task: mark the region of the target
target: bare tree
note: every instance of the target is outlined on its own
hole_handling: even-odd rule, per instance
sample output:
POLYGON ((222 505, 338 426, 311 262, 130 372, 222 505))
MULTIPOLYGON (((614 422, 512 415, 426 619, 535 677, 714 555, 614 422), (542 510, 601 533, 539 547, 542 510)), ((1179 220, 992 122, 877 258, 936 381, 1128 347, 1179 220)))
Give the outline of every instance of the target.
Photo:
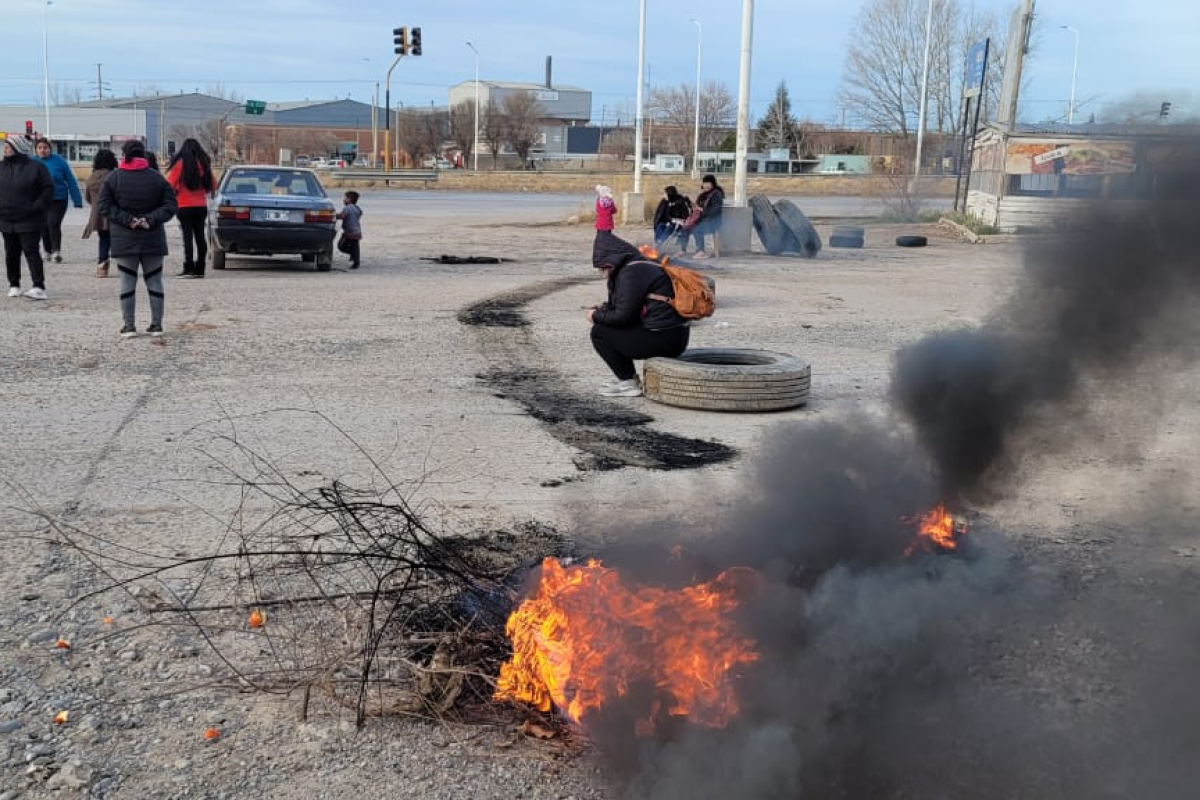
POLYGON ((481 107, 480 130, 480 136, 487 145, 492 157, 492 165, 495 170, 502 147, 505 142, 505 133, 507 125, 504 113, 494 105, 486 105, 481 107))
POLYGON ((440 154, 444 137, 441 125, 442 116, 433 112, 410 108, 406 108, 398 114, 397 131, 397 148, 406 152, 412 161, 418 162, 426 156, 435 156, 440 154))
POLYGON ((623 164, 627 158, 631 157, 635 153, 634 140, 634 129, 621 127, 611 130, 601 138, 600 153, 615 158, 619 164, 623 164))
POLYGON ((56 106, 77 104, 85 100, 84 92, 81 86, 73 84, 57 82, 50 84, 49 100, 51 104, 56 106))
POLYGON ((224 83, 220 82, 206 84, 204 91, 205 94, 238 103, 243 103, 245 100, 244 96, 236 90, 228 89, 224 83))
POLYGON ((538 142, 539 132, 539 121, 545 114, 544 109, 531 92, 517 92, 505 96, 501 105, 505 121, 504 130, 504 139, 516 153, 523 164, 528 161, 529 153, 538 142))
POLYGON ((449 125, 450 137, 463 155, 463 164, 468 163, 473 152, 475 133, 475 104, 473 99, 469 99, 449 108, 449 125))
MULTIPOLYGON (((650 88, 648 104, 658 110, 658 117, 663 123, 667 141, 671 151, 694 156, 693 147, 695 120, 695 84, 684 84, 676 86, 650 88)), ((722 82, 710 81, 700 91, 700 147, 710 149, 721 132, 733 124, 736 106, 732 93, 722 82)))
MULTIPOLYGON (((840 99, 843 106, 865 126, 874 130, 897 132, 905 136, 915 131, 921 95, 927 5, 925 0, 865 0, 857 19, 857 35, 848 47, 840 99)), ((957 129, 962 97, 967 49, 975 42, 992 37, 990 83, 998 89, 1004 49, 995 15, 970 10, 964 14, 960 0, 934 0, 926 122, 927 130, 948 133, 957 129)))

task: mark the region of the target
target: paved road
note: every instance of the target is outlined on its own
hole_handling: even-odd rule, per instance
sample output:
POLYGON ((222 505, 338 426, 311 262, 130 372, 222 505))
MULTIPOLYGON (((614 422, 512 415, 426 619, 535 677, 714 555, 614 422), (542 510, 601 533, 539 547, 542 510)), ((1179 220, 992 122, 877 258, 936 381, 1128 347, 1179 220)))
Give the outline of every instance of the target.
MULTIPOLYGON (((585 194, 504 193, 397 190, 364 190, 361 203, 367 215, 374 211, 389 214, 397 213, 410 218, 432 219, 461 217, 473 221, 491 219, 501 222, 536 222, 560 220, 592 207, 594 197, 585 194)), ((840 196, 791 198, 807 215, 815 217, 879 217, 886 209, 882 199, 840 196)), ((945 210, 951 206, 950 198, 937 198, 927 202, 930 209, 945 210)))

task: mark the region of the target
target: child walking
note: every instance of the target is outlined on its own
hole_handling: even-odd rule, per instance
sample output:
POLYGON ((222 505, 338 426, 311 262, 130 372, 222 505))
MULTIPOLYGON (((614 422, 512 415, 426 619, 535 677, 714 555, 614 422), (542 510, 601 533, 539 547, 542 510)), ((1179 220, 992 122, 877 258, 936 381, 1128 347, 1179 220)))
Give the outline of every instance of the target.
POLYGON ((357 269, 360 265, 360 242, 362 238, 361 221, 362 212, 358 205, 359 194, 353 190, 345 192, 343 199, 343 209, 335 216, 342 221, 342 234, 338 241, 337 246, 340 251, 348 255, 351 261, 350 269, 357 269))

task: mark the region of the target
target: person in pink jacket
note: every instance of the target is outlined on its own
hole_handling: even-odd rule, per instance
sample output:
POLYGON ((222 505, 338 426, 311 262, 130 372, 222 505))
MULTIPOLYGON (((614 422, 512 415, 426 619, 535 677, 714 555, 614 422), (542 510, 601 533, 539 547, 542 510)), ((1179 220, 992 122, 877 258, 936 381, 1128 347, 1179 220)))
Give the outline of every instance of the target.
POLYGON ((204 232, 208 198, 214 193, 215 183, 209 156, 195 138, 187 138, 168 164, 167 181, 176 193, 178 209, 177 216, 183 233, 184 249, 184 266, 178 277, 189 278, 204 278, 207 248, 204 232))
POLYGON ((607 232, 611 233, 614 229, 614 219, 617 212, 617 208, 612 196, 612 189, 604 185, 596 185, 595 190, 597 196, 595 208, 596 219, 594 228, 599 232, 607 232))

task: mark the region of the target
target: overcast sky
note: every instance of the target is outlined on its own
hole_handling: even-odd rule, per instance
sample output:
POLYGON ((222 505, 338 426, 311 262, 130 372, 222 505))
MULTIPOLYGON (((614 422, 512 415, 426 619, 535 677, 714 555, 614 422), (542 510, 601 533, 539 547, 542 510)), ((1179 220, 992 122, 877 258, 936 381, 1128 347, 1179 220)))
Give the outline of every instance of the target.
MULTIPOLYGON (((553 56, 554 82, 592 90, 594 119, 630 114, 636 93, 639 0, 457 0, 358 0, 336 3, 305 0, 81 0, 0 0, 0 104, 41 104, 44 18, 51 84, 81 88, 89 98, 95 96, 97 62, 101 63, 106 94, 127 95, 152 85, 164 93, 222 88, 245 99, 276 101, 351 97, 368 103, 392 60, 392 27, 422 27, 424 56, 404 59, 392 75, 392 105, 445 104, 447 87, 474 77, 475 61, 468 40, 477 46, 482 79, 541 82, 547 56, 553 56)), ((1146 105, 1171 99, 1180 112, 1193 103, 1190 91, 1200 73, 1200 47, 1193 41, 1200 26, 1200 1, 1183 0, 1037 0, 1037 49, 1023 115, 1033 121, 1064 115, 1070 91, 1073 37, 1059 26, 1069 23, 1080 31, 1078 94, 1081 115, 1140 92, 1146 105)), ((787 83, 796 117, 824 122, 836 121, 846 42, 853 36, 859 0, 756 0, 751 89, 752 114, 757 117, 781 80, 787 83)), ((736 0, 647 0, 647 80, 650 85, 692 83, 696 68, 698 19, 703 27, 702 80, 721 80, 736 94, 743 3, 736 0)), ((1007 13, 1016 0, 974 0, 976 7, 1007 13)))

